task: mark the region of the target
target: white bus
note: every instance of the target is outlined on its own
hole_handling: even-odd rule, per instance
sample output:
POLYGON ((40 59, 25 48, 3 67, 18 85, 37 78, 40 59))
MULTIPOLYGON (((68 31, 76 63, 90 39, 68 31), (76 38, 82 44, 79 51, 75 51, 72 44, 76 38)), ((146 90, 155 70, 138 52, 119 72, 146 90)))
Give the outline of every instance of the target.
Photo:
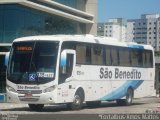
POLYGON ((45 104, 65 104, 72 109, 80 109, 85 102, 88 106, 99 105, 103 101, 117 101, 118 104, 129 105, 132 103, 133 96, 135 98, 150 96, 154 94, 154 84, 155 74, 154 53, 153 48, 149 45, 141 45, 134 43, 129 43, 119 42, 112 38, 99 37, 95 37, 91 35, 55 35, 51 36, 34 36, 21 38, 14 40, 10 52, 7 73, 7 98, 8 102, 21 103, 27 103, 32 110, 39 110, 43 108, 45 104))

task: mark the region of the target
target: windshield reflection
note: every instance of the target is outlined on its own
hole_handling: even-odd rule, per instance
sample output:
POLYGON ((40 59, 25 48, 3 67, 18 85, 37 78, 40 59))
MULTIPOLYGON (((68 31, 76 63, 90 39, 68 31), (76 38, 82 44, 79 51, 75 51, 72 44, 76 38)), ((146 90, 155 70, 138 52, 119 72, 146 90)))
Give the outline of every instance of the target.
POLYGON ((40 41, 36 42, 14 42, 11 51, 10 62, 7 73, 8 79, 9 80, 12 82, 19 84, 39 84, 46 83, 53 80, 55 76, 55 70, 57 58, 58 44, 58 42, 46 41, 40 41))

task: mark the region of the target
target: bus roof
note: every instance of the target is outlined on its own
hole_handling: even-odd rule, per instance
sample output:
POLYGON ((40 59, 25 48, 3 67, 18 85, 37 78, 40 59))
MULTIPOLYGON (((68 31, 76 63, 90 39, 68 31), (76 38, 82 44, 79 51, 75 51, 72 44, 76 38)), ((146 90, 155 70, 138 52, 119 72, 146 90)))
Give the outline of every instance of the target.
POLYGON ((62 42, 65 41, 82 42, 91 43, 102 44, 106 45, 121 46, 134 48, 138 48, 149 49, 154 50, 152 46, 150 45, 136 44, 138 43, 132 42, 120 42, 116 39, 111 37, 100 37, 102 36, 98 37, 96 35, 96 37, 92 35, 88 35, 89 34, 85 35, 47 35, 35 36, 31 36, 19 38, 16 39, 12 42, 25 41, 46 41, 44 40, 51 41, 58 41, 62 42))

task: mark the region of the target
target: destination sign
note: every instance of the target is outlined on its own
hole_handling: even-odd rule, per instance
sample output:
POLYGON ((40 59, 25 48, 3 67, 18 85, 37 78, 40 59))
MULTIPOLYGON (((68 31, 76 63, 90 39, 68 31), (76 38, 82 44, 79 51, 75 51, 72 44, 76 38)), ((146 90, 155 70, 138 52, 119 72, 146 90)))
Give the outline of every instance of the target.
POLYGON ((26 46, 19 46, 15 48, 17 49, 15 50, 20 51, 32 51, 32 47, 26 46))

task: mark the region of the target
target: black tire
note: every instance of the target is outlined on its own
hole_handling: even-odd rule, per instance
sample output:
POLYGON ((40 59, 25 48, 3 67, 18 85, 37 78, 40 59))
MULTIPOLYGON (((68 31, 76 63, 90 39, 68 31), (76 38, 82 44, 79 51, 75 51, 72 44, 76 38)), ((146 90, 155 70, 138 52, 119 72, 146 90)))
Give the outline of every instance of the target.
POLYGON ((87 106, 92 108, 97 107, 99 107, 101 105, 101 101, 90 101, 86 102, 86 104, 87 106))
POLYGON ((44 105, 45 104, 28 104, 30 109, 34 111, 41 111, 43 109, 44 105))
POLYGON ((130 87, 127 91, 126 95, 126 99, 120 99, 116 100, 117 104, 120 105, 124 105, 128 106, 132 104, 133 96, 134 95, 132 87, 131 89, 130 87))
POLYGON ((79 91, 78 90, 74 96, 73 102, 72 103, 68 103, 67 106, 69 109, 74 110, 78 110, 82 108, 84 99, 84 95, 83 92, 79 91))

